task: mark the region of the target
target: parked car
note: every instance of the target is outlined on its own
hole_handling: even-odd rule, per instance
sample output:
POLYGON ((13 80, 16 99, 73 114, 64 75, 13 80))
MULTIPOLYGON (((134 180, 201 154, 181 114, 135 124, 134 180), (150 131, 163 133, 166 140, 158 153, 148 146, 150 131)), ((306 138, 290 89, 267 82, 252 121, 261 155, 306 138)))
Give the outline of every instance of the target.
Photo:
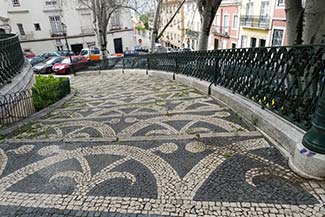
POLYGON ((62 51, 57 51, 57 53, 61 56, 69 56, 69 53, 72 57, 73 56, 76 54, 72 51, 69 52, 68 50, 60 50, 62 51))
POLYGON ((99 48, 93 47, 91 48, 83 48, 80 53, 80 55, 88 59, 89 60, 100 60, 101 56, 101 52, 99 48))
POLYGON ((62 62, 54 64, 52 68, 53 72, 57 74, 71 74, 72 72, 72 66, 73 64, 73 70, 77 70, 79 69, 86 68, 87 66, 87 58, 82 56, 72 56, 71 58, 72 60, 72 65, 71 63, 70 58, 65 58, 62 62))
POLYGON ((47 60, 44 61, 34 66, 33 69, 34 73, 41 74, 48 74, 52 73, 52 68, 54 64, 62 62, 65 58, 60 56, 58 57, 52 57, 51 59, 47 60))
POLYGON ((169 53, 176 52, 174 48, 170 47, 166 47, 167 51, 167 53, 169 53))
POLYGON ((57 52, 46 52, 48 53, 44 53, 40 56, 47 59, 54 57, 57 57, 62 56, 57 52))
POLYGON ((179 49, 179 52, 189 52, 194 51, 190 48, 183 48, 179 49))
POLYGON ((137 51, 133 50, 129 50, 124 52, 124 57, 129 57, 138 56, 139 54, 137 51))
POLYGON ((24 49, 24 56, 29 60, 35 57, 36 55, 29 49, 24 49))
POLYGON ((154 53, 167 53, 168 51, 166 47, 156 47, 154 51, 154 53))
POLYGON ((39 56, 37 56, 35 57, 30 60, 30 64, 33 66, 34 66, 40 63, 45 61, 46 59, 46 58, 39 56))

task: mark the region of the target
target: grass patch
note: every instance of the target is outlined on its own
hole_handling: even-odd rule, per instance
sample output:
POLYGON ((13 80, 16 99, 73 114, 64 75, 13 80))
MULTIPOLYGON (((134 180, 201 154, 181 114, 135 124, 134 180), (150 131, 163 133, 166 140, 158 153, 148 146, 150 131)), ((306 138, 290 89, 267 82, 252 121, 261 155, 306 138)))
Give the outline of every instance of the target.
POLYGON ((231 158, 232 156, 232 154, 228 153, 224 153, 223 157, 227 159, 231 158))

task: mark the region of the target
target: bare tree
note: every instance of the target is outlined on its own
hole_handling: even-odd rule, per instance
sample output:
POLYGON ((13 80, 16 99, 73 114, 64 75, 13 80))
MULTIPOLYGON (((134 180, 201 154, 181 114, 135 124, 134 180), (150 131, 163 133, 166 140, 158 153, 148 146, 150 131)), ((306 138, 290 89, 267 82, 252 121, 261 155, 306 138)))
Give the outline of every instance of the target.
POLYGON ((93 27, 97 37, 98 42, 100 46, 103 56, 103 58, 106 58, 107 54, 107 31, 110 19, 114 14, 115 13, 122 9, 130 9, 136 11, 136 5, 131 5, 129 0, 80 0, 79 2, 83 5, 87 7, 92 11, 93 17, 93 27))
POLYGON ((199 34, 199 44, 198 46, 199 50, 207 50, 208 46, 208 40, 210 32, 211 26, 215 17, 217 11, 222 1, 223 0, 195 0, 201 17, 201 28, 199 34))
POLYGON ((306 3, 305 8, 303 8, 302 0, 286 0, 285 3, 286 10, 287 30, 287 35, 288 45, 301 44, 317 44, 321 43, 325 44, 325 0, 307 0, 306 3))

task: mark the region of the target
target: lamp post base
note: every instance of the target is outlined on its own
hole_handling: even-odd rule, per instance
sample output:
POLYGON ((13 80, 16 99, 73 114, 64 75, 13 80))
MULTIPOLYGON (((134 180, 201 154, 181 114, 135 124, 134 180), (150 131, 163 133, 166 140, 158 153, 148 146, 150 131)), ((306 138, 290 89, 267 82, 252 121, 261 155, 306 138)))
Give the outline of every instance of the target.
POLYGON ((289 165, 292 170, 299 175, 305 178, 312 179, 321 180, 325 180, 325 154, 322 154, 316 153, 310 150, 304 146, 300 143, 301 144, 297 144, 294 154, 290 159, 289 161, 289 165))

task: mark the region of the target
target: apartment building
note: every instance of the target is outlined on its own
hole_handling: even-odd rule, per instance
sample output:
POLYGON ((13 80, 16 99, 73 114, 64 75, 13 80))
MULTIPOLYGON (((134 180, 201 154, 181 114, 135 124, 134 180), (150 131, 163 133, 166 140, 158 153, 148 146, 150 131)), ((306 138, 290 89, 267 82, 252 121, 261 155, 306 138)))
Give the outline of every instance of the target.
MULTIPOLYGON (((168 47, 176 48, 180 48, 184 47, 183 43, 184 39, 184 7, 182 7, 170 25, 168 26, 160 40, 160 42, 163 46, 168 47)), ((164 26, 165 26, 176 11, 180 2, 181 1, 175 0, 163 0, 161 7, 160 20, 160 29, 159 33, 160 32, 164 26)), ((186 16, 188 16, 187 13, 186 16)))
MULTIPOLYGON (((84 47, 93 46, 98 46, 97 38, 93 30, 92 23, 92 11, 80 4, 78 0, 0 0, 0 30, 15 33, 19 35, 23 49, 30 49, 37 54, 40 54, 47 51, 53 51, 67 48, 63 39, 63 22, 67 27, 67 36, 71 49, 77 53, 84 47)), ((107 47, 110 53, 119 53, 124 51, 127 47, 133 49, 134 45, 131 16, 129 12, 125 9, 121 9, 114 14, 111 19, 107 35, 108 44, 107 47)))
POLYGON ((201 26, 200 14, 199 14, 196 2, 193 0, 187 0, 184 4, 184 15, 185 13, 184 22, 184 34, 183 47, 190 48, 193 50, 197 50, 198 48, 198 43, 199 33, 201 26))
POLYGON ((287 45, 286 28, 286 23, 285 4, 285 0, 276 0, 275 4, 274 5, 274 10, 273 15, 271 19, 271 23, 270 40, 269 45, 272 46, 283 46, 287 45))
POLYGON ((239 24, 240 18, 240 0, 223 0, 217 12, 214 23, 211 30, 212 36, 213 44, 215 49, 222 49, 237 48, 239 44, 239 32, 240 28, 239 24))

